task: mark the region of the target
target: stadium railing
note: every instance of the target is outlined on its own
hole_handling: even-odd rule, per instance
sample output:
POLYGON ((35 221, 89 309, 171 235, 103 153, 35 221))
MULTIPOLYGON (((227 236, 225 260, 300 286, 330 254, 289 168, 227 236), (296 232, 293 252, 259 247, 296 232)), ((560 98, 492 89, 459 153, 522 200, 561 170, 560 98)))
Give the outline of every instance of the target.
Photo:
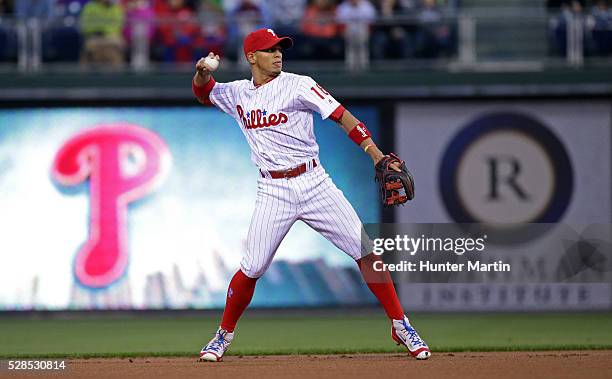
MULTIPOLYGON (((380 17, 370 24, 341 26, 345 31, 332 38, 320 38, 301 33, 299 24, 287 32, 295 39, 296 47, 287 53, 292 68, 316 66, 317 70, 379 71, 425 69, 454 70, 528 70, 558 67, 586 68, 612 64, 612 22, 600 22, 592 14, 564 12, 552 14, 543 9, 495 9, 443 12, 426 17, 418 15, 407 17, 380 17)), ((162 19, 127 21, 125 26, 130 31, 121 47, 121 64, 110 66, 104 60, 91 62, 83 59, 86 39, 78 19, 74 17, 55 18, 50 20, 34 19, 21 20, 4 17, 0 19, 0 70, 26 72, 65 71, 103 69, 140 72, 145 71, 190 71, 197 57, 208 54, 208 50, 220 50, 225 59, 222 70, 247 70, 240 53, 242 37, 249 31, 255 29, 259 19, 215 19, 220 34, 209 33, 211 20, 196 18, 185 20, 162 19), (170 34, 175 40, 171 50, 163 39, 163 33, 170 34), (196 26, 191 31, 186 25, 196 26)))

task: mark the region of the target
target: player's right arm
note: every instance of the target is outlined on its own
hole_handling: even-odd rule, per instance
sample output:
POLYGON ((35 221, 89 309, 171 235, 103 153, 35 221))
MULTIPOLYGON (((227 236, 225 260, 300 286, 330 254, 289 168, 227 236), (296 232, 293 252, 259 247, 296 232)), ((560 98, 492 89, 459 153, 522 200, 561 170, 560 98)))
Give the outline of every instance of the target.
MULTIPOLYGON (((225 113, 233 117, 235 117, 237 82, 221 83, 216 82, 211 73, 213 71, 206 63, 205 58, 201 58, 196 64, 196 71, 192 81, 192 91, 199 102, 206 105, 213 105, 225 113)), ((219 56, 210 52, 207 58, 212 58, 220 60, 219 56)))

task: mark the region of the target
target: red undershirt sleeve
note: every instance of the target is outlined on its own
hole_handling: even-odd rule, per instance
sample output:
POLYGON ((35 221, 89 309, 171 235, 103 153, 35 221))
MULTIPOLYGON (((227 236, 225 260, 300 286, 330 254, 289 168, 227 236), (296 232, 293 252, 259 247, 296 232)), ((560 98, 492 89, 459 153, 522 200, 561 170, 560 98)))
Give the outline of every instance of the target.
POLYGON ((342 116, 346 109, 341 105, 340 105, 327 117, 335 122, 339 122, 342 116))
POLYGON ((213 105, 209 97, 209 96, 213 88, 216 83, 213 77, 211 76, 208 82, 203 86, 197 86, 193 80, 192 83, 192 90, 195 96, 203 103, 207 105, 213 105))

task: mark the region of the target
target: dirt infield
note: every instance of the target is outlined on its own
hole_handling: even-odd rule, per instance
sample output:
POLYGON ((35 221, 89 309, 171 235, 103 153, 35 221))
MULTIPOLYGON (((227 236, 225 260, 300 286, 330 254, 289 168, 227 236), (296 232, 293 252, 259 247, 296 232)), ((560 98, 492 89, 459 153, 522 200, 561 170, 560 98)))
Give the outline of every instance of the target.
MULTIPOLYGON (((289 378, 293 379, 308 378, 387 378, 425 377, 429 379, 442 378, 559 378, 609 378, 612 374, 612 350, 602 351, 523 352, 461 353, 437 353, 429 361, 417 361, 402 354, 372 354, 289 356, 228 356, 222 363, 207 363, 197 362, 195 358, 157 358, 85 359, 67 361, 67 371, 55 374, 59 377, 87 377, 130 378, 153 377, 176 378, 203 377, 226 378, 289 378)), ((30 377, 41 377, 39 372, 30 377)))

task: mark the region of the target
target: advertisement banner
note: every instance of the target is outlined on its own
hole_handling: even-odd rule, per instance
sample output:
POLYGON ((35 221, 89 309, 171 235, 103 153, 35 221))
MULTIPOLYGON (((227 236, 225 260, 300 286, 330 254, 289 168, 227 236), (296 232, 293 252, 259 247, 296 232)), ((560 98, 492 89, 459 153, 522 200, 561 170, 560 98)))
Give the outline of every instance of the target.
MULTIPOLYGON (((416 187, 415 200, 395 213, 398 223, 481 223, 485 234, 500 236, 494 240, 489 239, 488 244, 514 260, 521 259, 526 266, 537 267, 543 255, 551 265, 583 242, 581 227, 571 227, 569 234, 562 238, 567 225, 609 225, 612 220, 612 190, 611 103, 603 101, 565 100, 551 101, 538 100, 516 101, 415 102, 404 103, 397 106, 395 140, 396 150, 407 162, 414 175, 416 187), (503 238, 503 230, 512 230, 524 238, 503 238)), ((612 308, 609 277, 602 282, 554 283, 538 277, 527 286, 520 282, 499 284, 444 284, 429 282, 403 281, 401 285, 402 298, 410 305, 427 310, 548 310, 566 306, 575 309, 591 309, 612 308), (524 293, 530 306, 512 300, 486 301, 478 294, 488 285, 491 293, 524 293), (577 295, 572 303, 564 303, 561 299, 537 302, 537 291, 568 292, 577 295), (469 298, 470 302, 460 302, 461 296, 469 298)))

